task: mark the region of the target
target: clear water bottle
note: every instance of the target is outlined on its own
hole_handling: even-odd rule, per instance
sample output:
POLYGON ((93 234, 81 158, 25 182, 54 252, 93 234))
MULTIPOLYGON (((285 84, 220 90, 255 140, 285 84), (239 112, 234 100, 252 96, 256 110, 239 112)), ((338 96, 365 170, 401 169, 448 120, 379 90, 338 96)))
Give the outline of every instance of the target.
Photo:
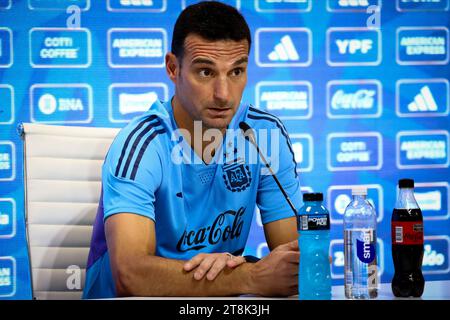
POLYGON ((371 204, 367 201, 367 188, 363 187, 357 187, 352 189, 352 195, 353 199, 347 207, 344 214, 344 256, 345 260, 344 264, 345 288, 345 297, 351 299, 372 299, 377 297, 378 293, 378 279, 376 249, 376 227, 377 223, 375 210, 371 204))
POLYGON ((323 193, 305 193, 303 196, 304 205, 299 211, 299 247, 301 255, 299 265, 299 274, 298 278, 299 284, 299 299, 304 300, 331 300, 331 281, 329 255, 330 233, 329 213, 323 205, 323 193))

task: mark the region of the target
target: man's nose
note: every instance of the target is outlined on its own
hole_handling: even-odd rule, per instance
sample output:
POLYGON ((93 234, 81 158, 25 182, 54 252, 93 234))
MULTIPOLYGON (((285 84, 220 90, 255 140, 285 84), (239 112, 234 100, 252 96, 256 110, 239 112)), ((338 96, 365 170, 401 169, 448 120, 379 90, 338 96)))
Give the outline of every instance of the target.
POLYGON ((216 80, 214 87, 214 97, 215 99, 221 101, 219 102, 224 102, 228 101, 229 97, 229 86, 227 80, 227 79, 221 77, 216 80))

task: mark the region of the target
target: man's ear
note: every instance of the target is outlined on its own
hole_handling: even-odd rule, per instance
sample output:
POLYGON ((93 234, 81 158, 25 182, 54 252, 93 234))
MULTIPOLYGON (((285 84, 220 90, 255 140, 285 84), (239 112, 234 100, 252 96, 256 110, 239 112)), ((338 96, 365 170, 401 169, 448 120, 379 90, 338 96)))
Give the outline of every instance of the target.
POLYGON ((177 57, 172 53, 168 52, 165 57, 166 73, 167 71, 168 76, 171 80, 171 81, 175 83, 179 72, 179 65, 177 57))

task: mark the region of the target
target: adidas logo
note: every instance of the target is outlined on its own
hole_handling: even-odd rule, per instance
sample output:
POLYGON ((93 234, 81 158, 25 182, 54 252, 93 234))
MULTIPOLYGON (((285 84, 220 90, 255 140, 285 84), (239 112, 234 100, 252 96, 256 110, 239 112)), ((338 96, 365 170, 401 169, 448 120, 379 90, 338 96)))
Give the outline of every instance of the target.
POLYGON ((411 112, 416 112, 437 111, 438 107, 433 96, 429 87, 425 86, 421 89, 419 94, 415 96, 414 101, 409 104, 408 105, 408 110, 411 112))
POLYGON ((300 57, 298 53, 290 36, 288 35, 287 35, 282 38, 280 43, 276 45, 274 51, 271 52, 268 57, 270 61, 299 61, 300 57))

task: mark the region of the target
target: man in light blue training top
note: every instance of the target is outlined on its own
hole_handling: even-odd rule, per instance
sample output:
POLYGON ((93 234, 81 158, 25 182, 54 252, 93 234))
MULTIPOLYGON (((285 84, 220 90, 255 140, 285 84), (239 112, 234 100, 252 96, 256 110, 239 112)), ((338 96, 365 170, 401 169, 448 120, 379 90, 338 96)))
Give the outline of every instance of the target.
POLYGON ((260 144, 292 202, 298 209, 301 205, 301 194, 294 156, 286 130, 278 118, 247 105, 240 103, 247 80, 247 68, 251 42, 249 27, 242 16, 235 8, 213 1, 189 6, 179 16, 174 28, 171 52, 166 54, 166 70, 175 87, 175 93, 171 101, 154 103, 149 110, 122 129, 112 144, 105 160, 102 173, 102 194, 94 227, 87 269, 84 298, 101 298, 121 296, 225 296, 247 294, 270 296, 286 296, 296 294, 299 257, 295 216, 272 177, 268 175, 259 156, 250 157, 256 153, 254 146, 244 139, 238 125, 244 120, 254 131, 259 141, 266 135, 266 143, 260 144), (270 254, 257 261, 242 257, 256 204, 259 209, 270 254))

